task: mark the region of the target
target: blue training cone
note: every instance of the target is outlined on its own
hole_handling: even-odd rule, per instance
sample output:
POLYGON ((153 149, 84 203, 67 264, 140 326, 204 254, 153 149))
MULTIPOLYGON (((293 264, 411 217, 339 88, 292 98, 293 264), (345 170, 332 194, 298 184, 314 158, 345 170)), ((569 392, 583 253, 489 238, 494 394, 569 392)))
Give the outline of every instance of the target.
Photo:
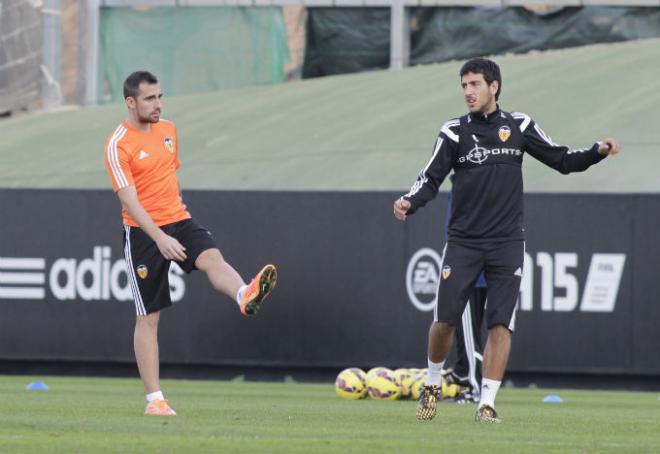
POLYGON ((560 396, 556 395, 547 395, 543 400, 544 403, 563 403, 563 399, 560 396))
POLYGON ((47 390, 50 388, 43 382, 39 381, 35 381, 28 384, 26 387, 27 390, 47 390))

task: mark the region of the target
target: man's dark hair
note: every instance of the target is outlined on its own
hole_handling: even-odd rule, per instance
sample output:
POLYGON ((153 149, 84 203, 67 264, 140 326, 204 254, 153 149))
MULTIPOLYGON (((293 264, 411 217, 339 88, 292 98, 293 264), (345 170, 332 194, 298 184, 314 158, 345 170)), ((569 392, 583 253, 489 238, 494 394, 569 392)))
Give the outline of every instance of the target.
POLYGON ((461 79, 466 73, 482 74, 487 84, 489 85, 494 81, 498 81, 498 89, 495 95, 496 100, 498 100, 502 86, 502 79, 499 66, 493 61, 485 58, 473 58, 466 62, 462 67, 460 71, 460 75, 461 79))
POLYGON ((139 87, 141 83, 145 82, 149 84, 157 84, 158 82, 156 76, 151 73, 147 71, 136 71, 129 75, 124 82, 123 86, 123 90, 124 98, 132 97, 136 100, 139 92, 139 87))

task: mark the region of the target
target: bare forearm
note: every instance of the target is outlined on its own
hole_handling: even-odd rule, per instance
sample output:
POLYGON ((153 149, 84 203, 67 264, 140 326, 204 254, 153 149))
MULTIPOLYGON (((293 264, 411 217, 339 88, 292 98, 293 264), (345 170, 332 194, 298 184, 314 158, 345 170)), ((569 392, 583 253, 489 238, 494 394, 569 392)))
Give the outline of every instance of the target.
POLYGON ((156 242, 164 233, 153 221, 141 204, 139 202, 123 205, 133 219, 137 222, 140 227, 150 238, 156 242))
POLYGON ((165 234, 155 223, 139 201, 135 188, 130 187, 119 190, 118 195, 123 208, 126 209, 130 216, 137 222, 139 226, 155 243, 165 234))
POLYGON ((139 201, 135 187, 130 186, 118 190, 118 196, 123 206, 137 223, 142 230, 155 242, 162 255, 167 259, 171 260, 182 261, 186 259, 185 248, 177 239, 168 235, 154 223, 150 216, 139 201))

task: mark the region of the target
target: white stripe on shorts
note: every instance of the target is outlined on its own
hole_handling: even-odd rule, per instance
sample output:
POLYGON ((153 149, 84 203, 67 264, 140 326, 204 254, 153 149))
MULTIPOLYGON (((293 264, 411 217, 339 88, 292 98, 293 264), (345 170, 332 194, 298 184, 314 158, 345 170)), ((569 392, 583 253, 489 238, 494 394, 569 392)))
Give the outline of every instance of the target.
POLYGON ((475 345, 475 339, 474 330, 472 322, 471 306, 470 300, 468 302, 462 316, 462 323, 465 347, 468 364, 469 381, 474 390, 479 390, 480 386, 476 378, 476 368, 475 345))
POLYGON ((124 252, 125 256, 128 279, 131 285, 137 316, 143 316, 147 315, 146 309, 144 305, 142 297, 140 293, 135 271, 132 260, 130 237, 131 226, 124 225, 126 237, 124 252))
POLYGON ((438 322, 438 308, 437 310, 438 302, 439 286, 441 285, 442 277, 442 270, 447 248, 447 243, 445 243, 443 250, 442 255, 439 272, 438 276, 439 278, 438 287, 437 285, 434 306, 434 322, 438 322))
MULTIPOLYGON (((520 293, 519 295, 515 306, 509 323, 508 328, 511 332, 513 332, 515 328, 516 314, 517 311, 520 303, 520 293)), ((526 250, 526 244, 524 240, 523 243, 523 264, 521 265, 522 273, 524 276, 524 258, 526 250)), ((521 281, 520 286, 522 289, 523 276, 522 277, 521 275, 521 281)))

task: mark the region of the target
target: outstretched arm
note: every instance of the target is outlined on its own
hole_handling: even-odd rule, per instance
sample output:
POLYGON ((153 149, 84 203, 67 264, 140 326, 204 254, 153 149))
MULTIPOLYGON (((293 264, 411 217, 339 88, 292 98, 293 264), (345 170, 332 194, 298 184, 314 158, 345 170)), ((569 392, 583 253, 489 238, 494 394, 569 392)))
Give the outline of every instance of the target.
POLYGON ((517 120, 522 120, 520 127, 525 140, 525 151, 538 160, 563 174, 574 172, 580 172, 599 162, 607 156, 617 154, 621 148, 615 139, 608 138, 593 144, 590 148, 582 149, 571 149, 570 147, 554 143, 546 133, 541 129, 539 125, 524 114, 514 114, 517 120))

